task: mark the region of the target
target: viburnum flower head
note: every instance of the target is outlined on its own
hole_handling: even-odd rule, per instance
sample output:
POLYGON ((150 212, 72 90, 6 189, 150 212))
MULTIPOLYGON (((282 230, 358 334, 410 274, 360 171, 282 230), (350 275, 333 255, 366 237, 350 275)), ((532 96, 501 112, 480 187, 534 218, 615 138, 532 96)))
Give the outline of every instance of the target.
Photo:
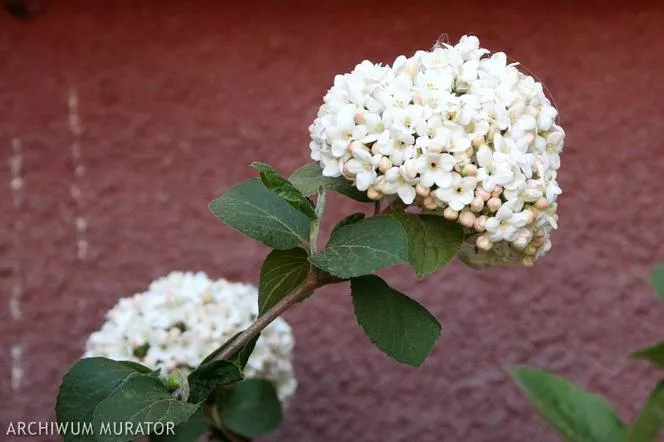
POLYGON ((390 67, 363 60, 351 73, 336 76, 310 129, 312 158, 320 163, 324 175, 331 177, 343 176, 374 200, 399 198, 404 204, 418 206, 430 213, 438 213, 463 225, 468 239, 460 254, 462 260, 475 267, 511 264, 530 265, 551 248, 550 232, 557 227, 557 197, 562 192, 556 181, 565 133, 556 123, 557 111, 545 95, 541 83, 518 69, 518 63, 508 63, 506 55, 481 48, 477 37, 464 35, 456 45, 442 44, 429 51, 418 51, 411 57, 399 56, 390 67))
MULTIPOLYGON (((248 284, 231 282, 221 279, 215 281, 208 278, 205 273, 173 272, 152 282, 147 291, 120 300, 106 315, 106 320, 101 329, 91 334, 86 343, 84 357, 100 356, 118 360, 131 360, 162 371, 165 376, 179 369, 187 372, 198 366, 205 357, 237 333, 249 326, 257 318, 257 288, 248 284)), ((262 332, 243 372, 247 378, 260 378, 273 382, 281 401, 285 402, 294 394, 297 384, 293 373, 292 354, 294 342, 290 327, 283 319, 278 318, 262 332)))

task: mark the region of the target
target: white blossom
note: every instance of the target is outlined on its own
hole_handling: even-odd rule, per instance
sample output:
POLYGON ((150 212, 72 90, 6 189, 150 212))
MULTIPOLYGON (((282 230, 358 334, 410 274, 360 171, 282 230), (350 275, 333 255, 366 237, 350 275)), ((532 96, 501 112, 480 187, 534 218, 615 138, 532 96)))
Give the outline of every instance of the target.
POLYGON ((556 124, 558 112, 545 95, 542 84, 522 71, 501 52, 491 53, 481 47, 478 37, 464 35, 456 45, 442 44, 429 51, 418 51, 410 57, 400 55, 390 67, 364 60, 350 73, 337 76, 310 128, 312 158, 320 163, 325 176, 343 176, 352 181, 359 190, 368 192, 373 199, 396 194, 403 203, 437 211, 463 225, 470 241, 478 241, 483 246, 466 255, 466 262, 487 265, 518 263, 529 265, 550 248, 550 232, 557 227, 557 198, 561 191, 556 179, 564 142, 564 130, 556 124))
MULTIPOLYGON (((85 345, 84 357, 100 356, 118 360, 131 360, 161 371, 166 376, 178 369, 189 371, 198 366, 204 358, 230 338, 250 325, 257 316, 257 288, 248 284, 231 282, 221 279, 214 281, 208 278, 204 273, 172 272, 166 276, 152 282, 147 291, 120 300, 106 315, 106 321, 99 330, 90 335, 85 345)), ((246 377, 267 379, 273 383, 281 401, 285 403, 294 393, 297 387, 292 364, 292 353, 294 342, 290 327, 283 319, 278 318, 262 332, 244 371, 246 377)))

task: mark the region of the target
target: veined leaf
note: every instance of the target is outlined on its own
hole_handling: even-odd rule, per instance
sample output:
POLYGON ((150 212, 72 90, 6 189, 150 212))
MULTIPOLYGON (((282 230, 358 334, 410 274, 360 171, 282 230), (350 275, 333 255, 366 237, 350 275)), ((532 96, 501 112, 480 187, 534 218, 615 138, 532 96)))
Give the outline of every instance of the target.
POLYGON ((399 222, 388 216, 377 216, 364 219, 342 227, 334 231, 326 248, 319 253, 310 257, 309 261, 317 267, 341 278, 346 278, 366 275, 383 268, 407 262, 406 236, 399 222))
POLYGON ((249 379, 234 385, 219 405, 220 414, 224 425, 234 432, 246 437, 253 438, 272 432, 279 426, 283 418, 282 409, 274 387, 269 381, 260 379, 249 379))
MULTIPOLYGON (((95 357, 82 359, 75 364, 64 377, 58 393, 56 408, 57 420, 62 423, 71 422, 79 422, 84 425, 92 422, 94 411, 97 405, 113 393, 128 377, 140 374, 147 374, 152 371, 148 368, 130 361, 116 361, 106 358, 95 357)), ((66 442, 75 441, 95 441, 94 435, 74 435, 69 432, 62 436, 66 442)))
POLYGON ((273 168, 267 164, 259 162, 254 162, 250 165, 259 170, 263 184, 282 198, 295 208, 303 213, 311 219, 317 218, 314 206, 296 187, 283 177, 273 168))
POLYGON ((280 300, 291 292, 305 281, 309 273, 310 268, 307 252, 301 248, 295 248, 288 250, 274 250, 269 254, 264 262, 260 273, 259 296, 258 302, 259 306, 259 315, 268 310, 280 300))
POLYGON ((218 218, 238 231, 270 247, 277 249, 290 249, 309 240, 310 225, 309 218, 262 184, 259 179, 252 179, 241 183, 232 188, 210 204, 210 210, 218 218))
POLYGON ((149 434, 150 429, 146 424, 160 422, 164 424, 176 425, 187 421, 199 408, 199 404, 194 404, 178 400, 171 395, 160 380, 148 375, 137 374, 129 377, 125 380, 105 399, 94 409, 93 428, 101 430, 105 425, 113 427, 113 423, 120 423, 124 431, 110 432, 101 431, 97 434, 96 441, 101 442, 124 442, 149 434))
POLYGON ((541 416, 569 442, 625 442, 627 435, 627 429, 610 404, 601 396, 587 392, 560 377, 532 367, 517 367, 507 369, 519 386, 526 394, 541 416))
POLYGON ((448 221, 442 217, 434 215, 416 215, 398 211, 393 214, 403 227, 406 234, 408 245, 408 259, 419 279, 439 270, 454 258, 460 249, 464 238, 463 230, 458 223, 448 221))
POLYGON ((407 296, 392 288, 380 278, 374 275, 369 275, 351 279, 351 290, 355 312, 358 321, 368 336, 379 348, 397 361, 414 366, 419 366, 428 356, 440 334, 441 327, 437 320, 421 305, 407 296))

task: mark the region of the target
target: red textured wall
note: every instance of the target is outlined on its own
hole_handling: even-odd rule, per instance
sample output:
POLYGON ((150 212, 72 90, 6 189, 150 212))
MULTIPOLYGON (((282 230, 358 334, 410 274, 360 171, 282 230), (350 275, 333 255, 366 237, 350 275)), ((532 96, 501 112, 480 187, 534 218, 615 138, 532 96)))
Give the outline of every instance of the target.
MULTIPOLYGON (((0 12, 0 347, 0 440, 10 420, 52 419, 57 386, 65 370, 79 355, 86 336, 100 325, 105 311, 121 297, 144 289, 150 280, 175 269, 204 270, 211 275, 255 282, 266 250, 216 221, 207 211, 207 202, 234 183, 255 173, 246 165, 257 158, 289 172, 308 159, 308 125, 333 77, 365 58, 388 63, 400 54, 428 47, 444 32, 453 40, 465 33, 476 33, 487 48, 504 50, 539 76, 552 92, 568 135, 561 174, 560 230, 553 235, 554 250, 534 268, 477 272, 456 263, 419 285, 406 267, 385 272, 389 281, 427 306, 443 323, 443 337, 420 370, 396 364, 373 347, 355 322, 349 292, 341 286, 329 287, 286 315, 297 337, 296 370, 301 386, 282 427, 273 441, 553 441, 558 439, 542 424, 500 367, 509 364, 533 364, 555 371, 610 397, 624 417, 632 417, 657 376, 649 367, 626 359, 629 350, 664 336, 664 307, 656 302, 644 278, 652 264, 664 258, 664 122, 664 15, 660 7, 636 0, 617 7, 534 2, 498 7, 499 1, 472 6, 465 2, 297 2, 280 2, 122 1, 106 2, 44 2, 44 13, 31 23, 19 23, 0 12), (73 156, 66 98, 71 88, 77 90, 82 127, 80 159, 73 156), (12 139, 20 140, 23 188, 12 192, 11 186, 12 139), (87 243, 87 256, 77 257, 77 240, 87 243), (76 217, 87 220, 87 230, 77 234, 76 217)), ((333 196, 330 214, 339 216, 359 207, 333 196)))

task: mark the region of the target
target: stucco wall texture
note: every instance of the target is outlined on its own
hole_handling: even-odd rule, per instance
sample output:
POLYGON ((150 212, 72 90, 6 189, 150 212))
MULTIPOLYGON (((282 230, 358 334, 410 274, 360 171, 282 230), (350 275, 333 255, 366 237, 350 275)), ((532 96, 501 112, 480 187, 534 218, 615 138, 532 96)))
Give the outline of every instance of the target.
MULTIPOLYGON (((333 285, 286 314, 297 338, 295 361, 300 387, 282 428, 268 439, 276 441, 558 441, 538 418, 501 367, 512 364, 531 364, 554 371, 607 396, 625 418, 632 418, 658 376, 647 364, 627 360, 628 351, 664 336, 664 305, 657 303, 645 279, 653 263, 664 259, 664 184, 664 14, 656 2, 624 5, 535 2, 509 4, 450 2, 226 2, 125 0, 109 2, 45 2, 42 16, 27 24, 0 13, 0 352, 0 440, 9 421, 52 419, 55 396, 62 375, 80 354, 86 336, 101 325, 105 311, 121 297, 143 290, 151 279, 177 269, 202 270, 211 275, 257 283, 260 265, 267 250, 216 221, 208 212, 207 203, 235 183, 254 174, 247 164, 260 159, 288 173, 308 160, 308 126, 335 74, 347 71, 364 58, 389 63, 398 55, 429 47, 445 32, 453 42, 466 32, 478 35, 486 47, 505 51, 544 81, 560 110, 560 120, 568 135, 561 173, 560 229, 553 235, 554 249, 532 269, 474 271, 456 262, 419 284, 405 266, 384 272, 390 282, 425 305, 441 320, 444 334, 420 369, 399 365, 374 348, 355 321, 348 288, 333 285), (82 132, 76 148, 76 121, 69 121, 71 95, 76 95, 82 132)), ((329 214, 337 218, 362 206, 332 195, 329 214)))

